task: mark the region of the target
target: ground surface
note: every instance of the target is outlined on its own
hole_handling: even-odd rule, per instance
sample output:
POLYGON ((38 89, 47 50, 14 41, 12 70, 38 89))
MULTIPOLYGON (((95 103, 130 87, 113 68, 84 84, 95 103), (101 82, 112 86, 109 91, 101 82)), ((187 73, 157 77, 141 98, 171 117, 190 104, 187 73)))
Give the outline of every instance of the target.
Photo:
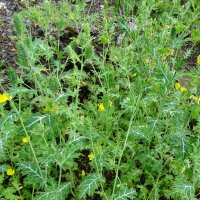
POLYGON ((12 26, 12 18, 14 13, 18 11, 19 7, 18 5, 18 1, 14 0, 1 0, 0 3, 0 60, 3 61, 1 60, 5 61, 6 65, 13 64, 14 64, 15 58, 16 57, 15 50, 15 45, 13 40, 12 39, 13 34, 14 36, 14 32, 12 26))
MULTIPOLYGON (((16 0, 1 0, 0 5, 0 62, 4 61, 4 66, 16 65, 15 61, 16 59, 16 54, 15 43, 13 39, 14 34, 15 35, 12 24, 12 18, 15 13, 16 12, 20 10, 23 5, 18 2, 20 1, 16 0)), ((190 57, 186 60, 185 65, 185 69, 188 70, 196 66, 196 58, 200 53, 200 44, 193 49, 190 57)), ((103 4, 103 0, 91 0, 89 1, 88 2, 88 8, 91 13, 96 12, 101 12, 101 11, 103 4)), ((189 44, 184 47, 183 46, 183 51, 185 51, 192 46, 189 44)), ((32 1, 32 4, 40 3, 42 1, 40 0, 36 0, 32 1)), ((111 4, 109 5, 114 4, 114 0, 113 0, 108 3, 111 4)))
MULTIPOLYGON (((23 5, 18 2, 20 1, 16 0, 1 0, 0 3, 0 61, 4 61, 6 66, 13 65, 11 66, 15 65, 16 55, 15 43, 13 39, 14 34, 15 35, 12 24, 12 18, 15 13, 20 10, 23 5)), ((89 3, 92 2, 92 1, 88 1, 88 7, 89 5, 90 12, 100 12, 103 4, 103 0, 94 0, 92 4, 89 3)), ((32 1, 32 4, 40 3, 42 1, 38 0, 36 1, 32 1)), ((111 1, 110 5, 113 2, 111 1)))

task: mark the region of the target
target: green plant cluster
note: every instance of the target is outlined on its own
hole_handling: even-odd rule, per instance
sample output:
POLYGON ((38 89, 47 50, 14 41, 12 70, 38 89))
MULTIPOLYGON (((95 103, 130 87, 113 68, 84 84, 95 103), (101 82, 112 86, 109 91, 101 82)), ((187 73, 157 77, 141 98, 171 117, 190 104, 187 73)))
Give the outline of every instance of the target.
POLYGON ((200 6, 197 0, 184 1, 176 0, 159 1, 155 0, 125 0, 117 1, 111 6, 106 0, 103 7, 97 12, 92 12, 94 0, 89 4, 79 1, 72 3, 64 0, 56 2, 45 0, 42 4, 28 7, 15 15, 13 21, 16 32, 17 68, 11 67, 7 69, 8 85, 1 84, 0 109, 0 199, 10 200, 25 199, 45 200, 86 199, 124 200, 128 199, 147 200, 154 199, 194 200, 200 198, 200 89, 199 64, 195 57, 196 66, 190 66, 190 71, 185 71, 184 67, 187 60, 199 43, 199 20, 200 6))

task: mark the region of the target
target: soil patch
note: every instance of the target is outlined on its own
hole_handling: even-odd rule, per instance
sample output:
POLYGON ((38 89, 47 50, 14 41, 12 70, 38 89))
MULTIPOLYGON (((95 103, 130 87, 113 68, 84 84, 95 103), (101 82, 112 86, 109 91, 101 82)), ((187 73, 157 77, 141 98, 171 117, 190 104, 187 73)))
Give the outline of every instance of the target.
POLYGON ((1 0, 0 5, 0 61, 4 61, 6 66, 13 65, 15 65, 16 52, 14 40, 13 42, 12 38, 14 35, 14 33, 12 23, 12 18, 15 12, 16 12, 19 10, 18 1, 12 0, 1 0))

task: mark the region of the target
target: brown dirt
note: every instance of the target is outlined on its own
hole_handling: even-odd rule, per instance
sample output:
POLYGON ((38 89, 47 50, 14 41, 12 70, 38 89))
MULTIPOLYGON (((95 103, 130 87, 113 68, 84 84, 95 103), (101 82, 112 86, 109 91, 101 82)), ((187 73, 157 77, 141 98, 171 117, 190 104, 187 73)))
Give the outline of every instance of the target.
POLYGON ((14 13, 18 11, 18 5, 17 1, 13 0, 1 0, 0 3, 0 61, 4 61, 6 66, 11 65, 12 65, 15 63, 16 53, 15 45, 13 40, 12 39, 14 32, 12 26, 12 18, 14 13))
MULTIPOLYGON (((16 54, 15 43, 13 39, 14 34, 15 35, 12 24, 12 18, 15 13, 15 12, 19 11, 22 6, 23 8, 23 4, 21 4, 19 0, 0 0, 0 62, 4 61, 4 67, 11 66, 16 66, 16 54)), ((200 56, 200 44, 197 44, 193 49, 190 56, 185 62, 185 70, 190 70, 195 68, 196 64, 196 59, 199 54, 200 56)), ((101 12, 102 10, 104 0, 88 0, 88 12, 90 13, 101 12)), ((183 46, 183 51, 185 51, 189 48, 191 48, 191 44, 188 44, 183 46)), ((31 5, 37 4, 43 1, 41 0, 32 0, 31 5)), ((110 6, 115 4, 115 0, 111 0, 107 2, 110 6)), ((3 72, 1 68, 1 75, 2 73, 3 72)))
POLYGON ((200 43, 196 44, 195 43, 194 47, 192 43, 187 43, 189 44, 184 45, 182 48, 183 51, 187 51, 187 49, 191 49, 192 48, 191 54, 185 61, 184 69, 187 71, 189 71, 196 68, 197 64, 197 56, 200 55, 200 43))
MULTIPOLYGON (((0 3, 0 62, 4 61, 4 67, 11 66, 15 66, 16 64, 15 59, 16 61, 16 54, 15 43, 12 37, 16 34, 15 33, 13 29, 12 21, 13 15, 21 9, 21 7, 25 7, 24 6, 19 0, 1 0, 0 3)), ((88 1, 88 8, 91 14, 92 13, 97 12, 101 12, 103 3, 103 0, 90 0, 92 1, 88 1)), ((32 2, 31 0, 31 5, 37 4, 43 1, 41 0, 33 0, 32 2)), ((113 0, 109 1, 109 5, 113 4, 113 0)))

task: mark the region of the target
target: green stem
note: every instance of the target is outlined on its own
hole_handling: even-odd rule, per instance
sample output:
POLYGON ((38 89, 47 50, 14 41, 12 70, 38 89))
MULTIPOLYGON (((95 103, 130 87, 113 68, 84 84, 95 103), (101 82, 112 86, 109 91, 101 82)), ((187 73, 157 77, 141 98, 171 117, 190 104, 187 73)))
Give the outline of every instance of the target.
POLYGON ((121 154, 118 161, 116 173, 114 183, 112 194, 111 199, 112 200, 114 196, 115 192, 115 190, 116 186, 119 173, 119 168, 121 161, 123 155, 126 148, 126 147, 130 133, 131 127, 133 122, 133 118, 134 119, 137 108, 137 106, 141 98, 141 94, 138 95, 140 96, 138 96, 134 110, 133 110, 131 118, 129 122, 129 126, 127 131, 125 141, 122 149, 121 154))
MULTIPOLYGON (((35 161, 41 176, 43 179, 42 171, 39 165, 35 152, 32 145, 31 141, 29 141, 29 143, 33 156, 33 157, 35 161)), ((19 117, 21 123, 24 131, 26 135, 26 137, 30 137, 27 131, 23 122, 23 120, 19 113, 18 112, 18 111, 14 105, 14 107, 19 117)))
POLYGON ((58 185, 58 189, 59 189, 61 181, 62 173, 62 166, 59 166, 59 176, 58 185))
MULTIPOLYGON (((19 112, 15 105, 11 100, 10 102, 11 104, 15 110, 18 115, 23 129, 25 133, 26 137, 30 137, 23 122, 23 121, 22 117, 21 117, 19 112)), ((41 176, 43 179, 42 171, 39 165, 35 152, 32 145, 31 141, 29 141, 29 143, 33 156, 33 157, 35 161, 41 176)), ((1 87, 3 90, 5 92, 3 87, 1 84, 1 87)))
MULTIPOLYGON (((96 167, 97 172, 100 176, 101 175, 103 174, 101 173, 99 168, 98 165, 96 158, 96 156, 94 159, 96 167)), ((102 183, 100 183, 102 191, 106 200, 108 200, 108 198, 104 190, 102 183)), ((92 146, 93 151, 95 155, 94 146, 93 140, 90 133, 90 138, 92 146)))

